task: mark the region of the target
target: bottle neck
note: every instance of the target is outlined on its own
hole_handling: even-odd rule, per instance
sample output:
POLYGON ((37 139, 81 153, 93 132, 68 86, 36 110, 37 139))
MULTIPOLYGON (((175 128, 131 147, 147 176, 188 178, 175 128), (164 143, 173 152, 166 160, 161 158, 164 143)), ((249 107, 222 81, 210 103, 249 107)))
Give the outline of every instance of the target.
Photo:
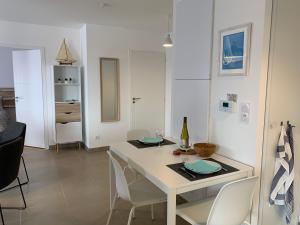
POLYGON ((184 117, 183 122, 185 124, 187 124, 187 117, 184 117))

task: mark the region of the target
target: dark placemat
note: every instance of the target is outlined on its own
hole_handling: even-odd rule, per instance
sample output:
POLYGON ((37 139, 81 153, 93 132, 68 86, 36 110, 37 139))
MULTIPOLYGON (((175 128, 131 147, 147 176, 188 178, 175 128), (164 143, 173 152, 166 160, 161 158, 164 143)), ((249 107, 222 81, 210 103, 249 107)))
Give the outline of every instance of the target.
MULTIPOLYGON (((137 148, 147 148, 152 147, 159 146, 159 144, 144 144, 140 142, 137 140, 129 140, 131 141, 126 141, 131 144, 137 148)), ((175 144, 175 143, 166 139, 165 140, 164 138, 162 143, 160 143, 160 146, 168 145, 172 145, 175 144)))
POLYGON ((211 174, 198 174, 191 171, 188 171, 191 173, 196 176, 193 178, 189 175, 180 169, 180 168, 184 166, 184 163, 180 163, 168 165, 167 166, 182 176, 191 181, 194 181, 203 179, 213 177, 230 173, 238 171, 239 170, 226 164, 220 162, 211 158, 209 158, 204 160, 207 160, 219 163, 224 169, 223 169, 218 172, 211 174), (226 170, 228 171, 225 171, 226 170))

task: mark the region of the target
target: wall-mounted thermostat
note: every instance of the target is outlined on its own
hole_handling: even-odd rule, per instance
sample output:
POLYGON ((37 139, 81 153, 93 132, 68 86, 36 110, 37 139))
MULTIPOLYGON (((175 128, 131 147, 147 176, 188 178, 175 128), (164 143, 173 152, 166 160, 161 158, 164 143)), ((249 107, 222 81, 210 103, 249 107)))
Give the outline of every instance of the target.
POLYGON ((236 102, 225 100, 221 100, 220 102, 219 109, 220 111, 225 112, 235 113, 236 111, 237 105, 236 107, 237 103, 236 102))

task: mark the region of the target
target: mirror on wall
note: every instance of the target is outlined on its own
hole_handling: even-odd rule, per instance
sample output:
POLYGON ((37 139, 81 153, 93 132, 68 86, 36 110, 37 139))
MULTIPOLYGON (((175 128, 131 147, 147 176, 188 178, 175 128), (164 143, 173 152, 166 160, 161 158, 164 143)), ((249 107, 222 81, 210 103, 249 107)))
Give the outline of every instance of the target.
POLYGON ((101 122, 114 122, 120 120, 120 112, 119 79, 119 59, 115 58, 100 58, 100 72, 101 94, 101 122))

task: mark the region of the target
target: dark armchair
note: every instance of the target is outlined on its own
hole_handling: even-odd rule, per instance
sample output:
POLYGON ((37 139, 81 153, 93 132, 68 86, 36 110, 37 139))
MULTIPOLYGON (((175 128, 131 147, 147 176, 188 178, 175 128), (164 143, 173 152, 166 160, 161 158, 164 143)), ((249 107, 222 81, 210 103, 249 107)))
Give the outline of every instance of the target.
MULTIPOLYGON (((0 132, 0 146, 1 146, 6 143, 10 142, 20 137, 22 137, 23 141, 23 147, 24 145, 26 130, 26 124, 18 122, 13 122, 2 132, 0 132)), ((25 161, 22 155, 21 158, 25 172, 27 180, 24 182, 20 184, 23 185, 24 185, 28 183, 29 182, 29 178, 25 162, 25 161)), ((17 186, 10 187, 7 189, 0 191, 0 192, 17 187, 19 185, 15 185, 17 186)))
POLYGON ((0 145, 0 190, 6 188, 16 180, 17 180, 19 186, 23 201, 24 205, 24 207, 2 207, 0 203, 0 211, 2 222, 4 225, 4 220, 2 212, 2 209, 25 209, 26 207, 26 203, 20 181, 18 177, 21 158, 23 151, 24 144, 24 140, 21 136, 11 141, 4 144, 0 145))

